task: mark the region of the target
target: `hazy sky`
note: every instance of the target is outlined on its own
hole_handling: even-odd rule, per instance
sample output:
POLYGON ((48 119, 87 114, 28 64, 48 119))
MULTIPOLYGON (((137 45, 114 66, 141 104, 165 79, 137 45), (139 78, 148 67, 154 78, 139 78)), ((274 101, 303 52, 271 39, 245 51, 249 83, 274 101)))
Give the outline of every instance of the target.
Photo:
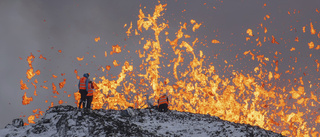
MULTIPOLYGON (((23 1, 1 0, 0 5, 0 48, 1 64, 0 69, 1 73, 0 108, 0 128, 2 128, 14 119, 24 115, 29 116, 34 109, 46 110, 52 101, 56 106, 59 100, 66 101, 68 105, 76 106, 73 93, 77 91, 76 85, 78 81, 74 72, 77 68, 79 76, 88 71, 93 75, 104 76, 105 72, 98 70, 101 66, 112 65, 112 61, 116 59, 122 63, 126 60, 130 61, 138 67, 141 62, 135 51, 143 47, 137 43, 140 38, 135 36, 127 37, 126 32, 131 23, 136 28, 140 8, 146 13, 153 14, 154 8, 158 1, 143 0, 127 0, 107 1, 103 0, 87 1, 53 1, 45 0, 23 1), (32 65, 35 70, 40 70, 41 74, 27 82, 26 72, 29 68, 26 58, 31 54, 35 55, 35 59, 32 65), (120 54, 115 54, 111 57, 112 46, 118 44, 125 50, 120 54), (22 105, 22 96, 26 91, 28 97, 33 97, 33 101, 27 105, 22 105), (52 82, 58 87, 59 97, 53 99, 52 82), (38 97, 33 95, 34 88, 30 83, 38 79, 37 90, 38 97), (20 79, 30 88, 26 90, 20 90, 20 79), (63 89, 59 89, 58 83, 62 81, 66 78, 66 84, 63 89), (84 57, 84 61, 79 62, 75 57, 84 57), (98 43, 93 40, 97 37, 102 38, 98 43), (48 90, 41 88, 40 85, 47 86, 48 90), (48 59, 39 59, 40 54, 48 59), (108 58, 103 54, 108 51, 108 58), (51 78, 53 74, 59 78, 51 78), (73 95, 68 99, 67 94, 73 95), (128 49, 132 53, 127 55, 128 49), (62 77, 61 73, 66 73, 62 77)), ((276 51, 283 53, 277 57, 284 59, 279 65, 283 80, 278 83, 286 83, 286 79, 292 79, 301 77, 305 71, 308 75, 303 80, 318 84, 320 75, 316 70, 315 58, 320 60, 320 50, 309 49, 308 43, 313 40, 315 47, 320 44, 318 36, 320 29, 320 13, 316 13, 316 9, 320 10, 320 1, 316 0, 303 1, 299 0, 264 1, 250 0, 218 1, 192 0, 177 0, 168 2, 161 0, 162 4, 168 3, 164 16, 169 23, 170 28, 165 30, 170 33, 169 38, 175 39, 174 33, 179 29, 180 23, 187 22, 189 26, 192 18, 203 25, 193 34, 191 29, 187 30, 193 38, 197 37, 202 41, 207 40, 207 46, 200 47, 196 50, 203 50, 205 55, 210 56, 209 62, 213 62, 216 67, 222 72, 225 65, 224 60, 235 65, 232 69, 240 72, 242 69, 245 74, 253 71, 255 65, 248 60, 252 57, 243 55, 245 51, 252 50, 256 43, 246 42, 246 30, 251 28, 255 36, 258 32, 263 33, 260 24, 267 28, 268 32, 260 37, 265 36, 269 37, 274 36, 280 44, 273 44, 269 41, 263 42, 261 47, 255 47, 258 53, 273 59, 276 51), (290 75, 284 74, 289 65, 297 67, 296 75, 290 75), (316 30, 316 35, 310 35, 310 21, 316 30), (221 44, 211 44, 212 39, 220 40, 221 44), (296 64, 290 56, 299 58, 296 64), (295 37, 299 37, 299 43, 294 43, 295 37), (235 61, 237 53, 242 60, 235 61), (306 33, 302 32, 302 27, 306 25, 306 33), (264 20, 267 14, 271 18, 264 20), (295 51, 290 51, 291 47, 295 47, 295 51), (217 54, 217 59, 212 58, 217 54)), ((113 68, 107 73, 115 75, 119 74, 120 70, 113 68)), ((320 96, 319 90, 314 85, 313 91, 318 91, 315 95, 320 96)), ((164 41, 161 46, 165 49, 169 44, 164 41)), ((256 36, 250 40, 255 42, 256 36)))

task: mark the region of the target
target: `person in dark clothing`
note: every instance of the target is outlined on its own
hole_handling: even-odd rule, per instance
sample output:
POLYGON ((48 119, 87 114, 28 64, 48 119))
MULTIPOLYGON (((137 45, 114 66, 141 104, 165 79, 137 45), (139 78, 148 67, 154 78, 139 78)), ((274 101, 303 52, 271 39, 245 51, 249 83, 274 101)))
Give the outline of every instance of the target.
POLYGON ((88 91, 88 82, 90 81, 88 77, 89 77, 89 74, 87 73, 85 73, 82 78, 81 77, 78 85, 79 91, 81 95, 81 98, 79 104, 79 108, 81 108, 81 104, 84 109, 86 103, 88 91))
POLYGON ((88 86, 87 102, 87 108, 90 109, 91 107, 91 105, 93 98, 94 87, 92 81, 89 81, 88 86))
POLYGON ((168 97, 164 94, 159 98, 158 102, 158 106, 159 112, 167 112, 168 110, 168 97))

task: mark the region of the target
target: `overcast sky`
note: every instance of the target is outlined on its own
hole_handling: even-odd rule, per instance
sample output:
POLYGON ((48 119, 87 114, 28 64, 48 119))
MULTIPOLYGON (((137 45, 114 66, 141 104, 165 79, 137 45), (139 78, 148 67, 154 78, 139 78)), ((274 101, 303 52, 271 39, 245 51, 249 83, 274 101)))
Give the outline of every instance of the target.
MULTIPOLYGON (((87 1, 53 1, 45 0, 23 1, 1 0, 0 5, 0 58, 1 62, 0 69, 1 73, 0 92, 0 128, 2 128, 14 119, 24 115, 29 116, 35 108, 44 111, 49 107, 52 101, 56 106, 59 100, 65 101, 64 105, 76 106, 73 93, 77 91, 76 85, 78 81, 74 72, 76 68, 79 75, 89 72, 99 77, 106 74, 98 68, 112 65, 112 61, 116 59, 122 63, 127 59, 138 67, 141 63, 135 51, 143 47, 138 43, 139 37, 134 36, 127 38, 126 32, 131 23, 136 28, 140 8, 146 13, 153 14, 154 8, 159 2, 147 0, 142 1, 127 0, 107 1, 103 0, 87 1), (32 65, 35 70, 40 70, 41 74, 27 82, 26 73, 29 67, 26 59, 31 53, 36 57, 32 65), (52 87, 52 82, 58 87, 58 83, 62 81, 66 79, 66 86, 62 89, 58 89, 58 98, 53 98, 52 87), (123 53, 111 55, 112 45, 118 44, 124 49, 123 53), (27 105, 22 105, 22 96, 26 91, 28 97, 33 97, 33 101, 27 105), (29 83, 38 80, 37 89, 38 96, 34 96, 34 87, 29 83), (26 90, 20 90, 20 79, 30 88, 26 90), (79 62, 76 57, 84 57, 84 61, 79 62), (99 43, 93 40, 97 37, 101 37, 99 43), (48 90, 41 88, 40 85, 49 87, 48 90), (48 59, 39 59, 40 54, 48 59), (106 59, 104 52, 109 52, 106 59), (73 95, 68 99, 67 94, 73 95), (53 74, 59 77, 52 78, 53 74), (127 55, 129 49, 132 53, 127 55), (61 73, 66 73, 62 77, 61 73)), ((164 16, 169 23, 170 28, 166 30, 170 33, 170 39, 175 39, 174 33, 179 29, 180 22, 187 22, 189 26, 192 18, 203 25, 191 37, 197 37, 202 41, 207 40, 207 46, 200 47, 196 50, 203 50, 204 54, 211 57, 208 61, 214 63, 221 75, 231 75, 232 70, 241 71, 245 74, 252 72, 255 66, 250 60, 251 56, 242 55, 246 51, 256 49, 258 54, 262 54, 273 60, 276 51, 283 53, 277 57, 284 59, 279 64, 279 73, 283 73, 281 84, 287 83, 287 79, 300 78, 304 72, 308 74, 303 79, 317 85, 309 90, 315 92, 318 98, 320 94, 318 88, 320 75, 316 70, 316 59, 320 60, 320 50, 309 49, 308 43, 313 41, 315 46, 320 45, 318 34, 320 30, 320 13, 316 12, 316 9, 320 10, 320 1, 316 0, 303 1, 299 0, 264 1, 250 0, 218 1, 192 0, 177 0, 168 2, 161 0, 162 4, 168 3, 164 16), (265 36, 269 37, 274 36, 279 44, 269 42, 263 42, 261 47, 256 47, 257 32, 261 33, 260 40, 265 36), (228 69, 229 73, 223 73, 224 64, 225 60, 235 65, 233 68, 228 69), (246 32, 249 28, 253 30, 253 43, 245 41, 248 36, 246 32), (295 75, 284 74, 289 66, 295 66, 298 71, 294 71, 295 75), (310 21, 316 30, 316 35, 310 35, 310 21), (260 25, 267 28, 268 32, 262 36, 263 30, 260 25), (211 43, 212 39, 220 40, 220 44, 211 43), (298 57, 297 64, 291 57, 298 57), (299 36, 299 43, 293 41, 299 36), (306 33, 301 31, 305 25, 306 33), (264 20, 267 14, 271 18, 264 20), (295 51, 289 51, 293 46, 295 51), (217 59, 213 59, 214 55, 217 55, 217 59), (235 58, 237 54, 240 59, 235 58)), ((117 75, 121 70, 113 68, 107 73, 117 75)), ((170 46, 164 40, 161 47, 170 46)), ((271 71, 275 69, 269 66, 271 71)), ((189 28, 188 32, 193 31, 189 28)))

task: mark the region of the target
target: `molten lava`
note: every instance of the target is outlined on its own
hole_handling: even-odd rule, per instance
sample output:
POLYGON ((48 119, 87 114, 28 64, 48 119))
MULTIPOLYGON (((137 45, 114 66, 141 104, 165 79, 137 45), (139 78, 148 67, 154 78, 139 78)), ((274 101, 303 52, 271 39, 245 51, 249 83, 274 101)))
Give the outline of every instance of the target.
MULTIPOLYGON (((146 15, 140 8, 136 28, 131 23, 126 33, 128 37, 131 36, 131 32, 135 30, 135 36, 142 36, 138 43, 143 43, 136 52, 139 56, 141 60, 141 64, 139 64, 127 61, 120 63, 116 59, 111 63, 115 66, 106 65, 105 69, 101 64, 102 71, 121 67, 121 71, 110 80, 107 76, 93 77, 95 91, 93 94, 92 109, 126 109, 127 107, 142 108, 146 108, 146 95, 149 95, 155 106, 160 94, 166 93, 170 97, 169 109, 185 112, 207 114, 220 117, 222 119, 234 122, 249 124, 289 136, 320 135, 318 128, 312 127, 320 122, 320 116, 318 112, 314 112, 315 107, 320 105, 315 91, 308 92, 307 88, 316 85, 300 76, 294 76, 294 80, 282 80, 283 75, 288 75, 293 73, 297 68, 293 65, 298 60, 296 56, 290 56, 290 63, 287 70, 283 71, 280 67, 284 55, 278 51, 272 51, 268 54, 255 49, 246 49, 246 51, 234 55, 237 61, 249 57, 248 66, 253 62, 258 62, 249 73, 242 71, 233 70, 227 74, 228 68, 233 69, 233 61, 224 59, 222 64, 216 66, 209 60, 210 56, 205 54, 203 50, 199 50, 197 46, 203 43, 202 38, 197 38, 192 34, 187 34, 187 29, 192 29, 192 32, 200 31, 202 23, 198 23, 193 19, 190 20, 190 24, 181 22, 177 29, 173 39, 169 37, 169 23, 163 17, 167 5, 158 4, 155 8, 153 15, 146 15), (153 35, 149 37, 143 37, 143 33, 152 31, 153 35), (220 70, 220 65, 226 65, 225 69, 220 70), (282 85, 286 81, 294 84, 282 85), (140 67, 135 69, 134 65, 140 67)), ((270 34, 269 36, 259 36, 268 33, 272 33, 272 29, 268 29, 259 24, 261 34, 258 29, 247 29, 244 37, 247 42, 253 43, 257 48, 265 46, 269 44, 276 44, 281 45, 286 42, 279 36, 270 34)), ((30 68, 27 72, 27 78, 31 79, 34 75, 31 63, 35 57, 31 54, 28 58, 30 68)), ((110 55, 116 54, 122 54, 122 47, 118 45, 113 45, 110 55)), ((25 93, 23 97, 23 105, 29 104, 33 97, 28 98, 25 93)), ((291 54, 296 54, 298 47, 286 47, 291 54)), ((302 37, 293 36, 292 41, 302 43, 302 37)), ((314 68, 319 72, 319 64, 318 59, 313 61, 314 68)), ((308 43, 309 49, 319 49, 319 45, 315 48, 315 44, 312 42, 308 43)), ((22 91, 28 88, 21 79, 20 83, 22 91)), ((54 83, 52 83, 53 94, 59 94, 54 83)), ((80 99, 80 95, 77 91, 74 95, 77 103, 80 99)), ((219 41, 214 39, 210 42, 215 45, 223 44, 219 41)), ((317 33, 310 22, 311 32, 312 36, 317 33)), ((66 80, 58 84, 61 90, 65 86, 66 80)), ((33 123, 34 116, 28 117, 29 123, 33 123)), ((78 72, 75 68, 76 79, 80 79, 78 72)), ((270 16, 266 15, 263 19, 270 20, 270 16)), ((82 61, 84 56, 81 58, 77 57, 77 61, 82 61)), ((64 100, 59 100, 59 104, 63 104, 64 100)), ((107 50, 103 53, 107 58, 107 50)), ((95 38, 96 43, 100 40, 100 36, 99 39, 95 38)), ((305 33, 305 26, 301 30, 305 33)), ((306 55, 311 58, 313 56, 308 54, 306 55)), ((309 75, 304 72, 304 76, 309 75)))
POLYGON ((26 96, 26 92, 25 92, 23 97, 22 98, 22 104, 25 105, 29 104, 32 100, 33 102, 33 98, 32 97, 28 97, 26 96))

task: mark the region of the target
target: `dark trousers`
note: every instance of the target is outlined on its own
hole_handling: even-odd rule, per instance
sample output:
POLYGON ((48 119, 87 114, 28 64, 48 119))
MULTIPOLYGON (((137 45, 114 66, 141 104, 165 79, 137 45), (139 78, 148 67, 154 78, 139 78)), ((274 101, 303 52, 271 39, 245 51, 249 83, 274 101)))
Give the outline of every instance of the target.
POLYGON ((91 107, 91 103, 93 99, 93 96, 87 96, 87 106, 86 107, 90 109, 91 107))
POLYGON ((168 104, 163 104, 159 105, 159 112, 167 112, 168 108, 168 104))
POLYGON ((79 108, 81 108, 81 104, 82 104, 82 108, 84 108, 86 103, 87 97, 87 93, 89 93, 85 90, 80 89, 79 91, 81 95, 81 98, 79 104, 79 108))

